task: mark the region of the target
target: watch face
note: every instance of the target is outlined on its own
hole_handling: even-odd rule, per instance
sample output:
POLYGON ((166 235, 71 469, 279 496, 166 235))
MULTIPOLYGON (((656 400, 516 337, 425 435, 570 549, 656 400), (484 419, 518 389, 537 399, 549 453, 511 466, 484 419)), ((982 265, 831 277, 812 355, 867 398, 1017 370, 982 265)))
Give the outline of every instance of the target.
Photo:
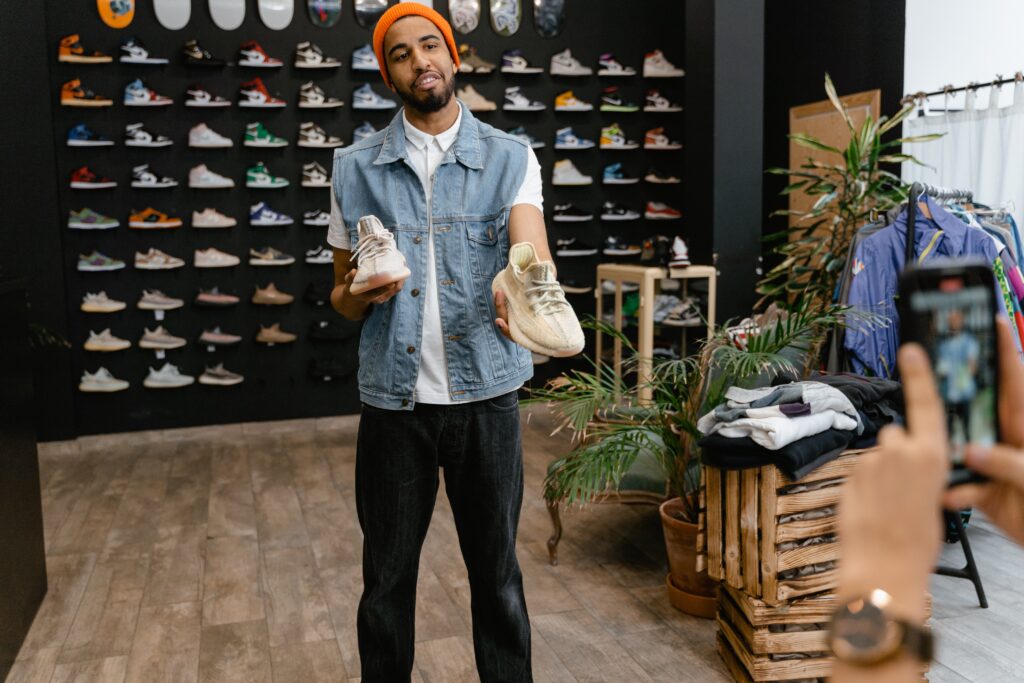
POLYGON ((892 655, 900 647, 901 637, 899 625, 888 620, 880 608, 862 599, 853 602, 838 611, 834 617, 831 629, 831 643, 834 653, 843 661, 868 664, 880 661, 892 655))

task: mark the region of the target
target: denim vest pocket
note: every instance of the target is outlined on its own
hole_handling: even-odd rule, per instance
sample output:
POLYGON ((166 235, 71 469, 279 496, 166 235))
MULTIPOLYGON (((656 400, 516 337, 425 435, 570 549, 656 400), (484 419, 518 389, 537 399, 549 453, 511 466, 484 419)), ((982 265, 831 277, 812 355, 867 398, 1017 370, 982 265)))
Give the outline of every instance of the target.
POLYGON ((469 240, 470 262, 473 275, 485 277, 496 275, 501 268, 500 263, 501 250, 499 242, 498 227, 499 223, 497 219, 486 221, 474 221, 465 223, 469 240))

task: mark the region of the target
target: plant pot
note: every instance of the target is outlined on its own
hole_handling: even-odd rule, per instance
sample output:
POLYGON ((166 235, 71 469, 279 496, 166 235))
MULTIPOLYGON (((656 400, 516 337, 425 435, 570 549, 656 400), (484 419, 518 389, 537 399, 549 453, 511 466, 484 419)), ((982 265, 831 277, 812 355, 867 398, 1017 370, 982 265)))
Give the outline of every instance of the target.
POLYGON ((696 551, 697 525, 681 519, 683 508, 680 498, 673 498, 661 504, 660 511, 670 570, 666 583, 671 604, 685 613, 704 618, 714 618, 717 605, 717 583, 708 577, 707 572, 696 572, 696 551))

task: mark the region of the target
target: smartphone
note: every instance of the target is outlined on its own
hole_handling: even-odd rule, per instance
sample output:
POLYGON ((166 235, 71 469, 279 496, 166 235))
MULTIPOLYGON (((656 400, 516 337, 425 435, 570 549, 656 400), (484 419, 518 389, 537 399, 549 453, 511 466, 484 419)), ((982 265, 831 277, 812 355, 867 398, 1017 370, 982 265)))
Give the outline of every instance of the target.
POLYGON ((973 472, 964 465, 965 447, 969 443, 990 447, 999 441, 997 402, 998 392, 998 362, 995 319, 997 313, 996 282, 990 266, 983 262, 953 261, 936 261, 931 264, 908 269, 900 276, 898 305, 901 341, 920 343, 930 356, 940 396, 943 400, 950 444, 951 470, 949 486, 986 480, 983 476, 973 472))

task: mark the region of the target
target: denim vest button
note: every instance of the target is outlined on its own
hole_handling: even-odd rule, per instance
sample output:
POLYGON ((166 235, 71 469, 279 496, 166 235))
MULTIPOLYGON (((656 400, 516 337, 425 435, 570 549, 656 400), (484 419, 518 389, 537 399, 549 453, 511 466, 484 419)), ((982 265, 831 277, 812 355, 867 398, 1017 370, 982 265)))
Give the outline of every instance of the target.
POLYGON ((422 241, 422 237, 420 236, 416 236, 413 240, 414 243, 416 244, 420 244, 422 241))
POLYGON ((407 352, 411 354, 415 352, 415 347, 410 345, 407 349, 407 352))
POLYGON ((420 293, 420 290, 418 289, 413 289, 411 292, 411 296, 416 297, 418 297, 420 293))
POLYGON ((407 399, 402 399, 401 403, 402 407, 408 407, 409 403, 409 400, 407 399))

